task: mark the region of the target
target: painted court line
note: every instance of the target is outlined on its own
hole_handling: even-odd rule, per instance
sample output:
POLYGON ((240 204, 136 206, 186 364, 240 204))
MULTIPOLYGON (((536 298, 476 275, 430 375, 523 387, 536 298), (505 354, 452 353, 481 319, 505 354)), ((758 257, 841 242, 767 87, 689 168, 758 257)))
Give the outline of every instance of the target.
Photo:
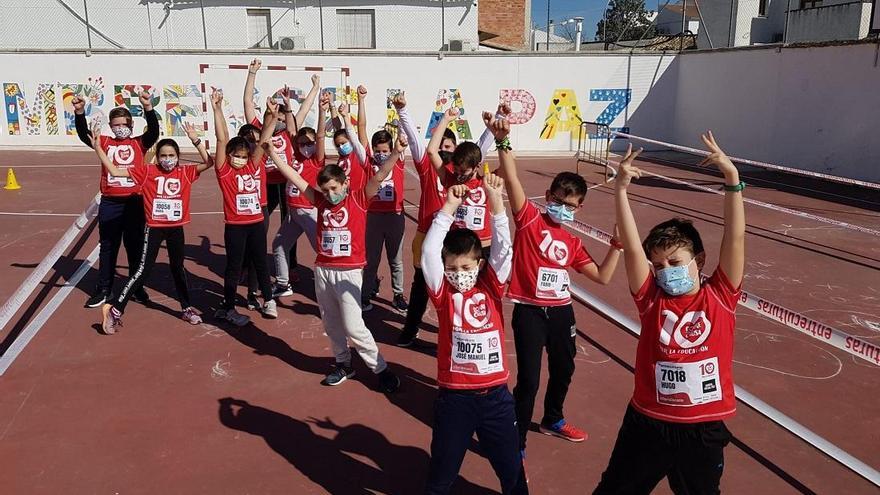
POLYGON ((46 305, 30 322, 7 350, 0 358, 0 376, 2 376, 28 344, 74 289, 79 282, 92 267, 98 258, 100 246, 96 246, 86 259, 67 282, 52 298, 46 305))

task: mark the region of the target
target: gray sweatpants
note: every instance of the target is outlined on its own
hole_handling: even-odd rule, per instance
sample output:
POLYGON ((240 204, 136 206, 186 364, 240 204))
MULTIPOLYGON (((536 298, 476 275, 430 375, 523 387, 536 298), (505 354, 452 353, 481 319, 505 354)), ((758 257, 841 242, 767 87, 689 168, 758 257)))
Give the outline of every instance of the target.
POLYGON ((317 208, 289 208, 289 212, 286 218, 283 218, 272 244, 275 266, 275 283, 280 286, 286 286, 289 282, 289 253, 291 248, 303 233, 307 236, 311 247, 315 249, 316 241, 317 208))
POLYGON ((385 370, 387 366, 370 331, 366 326, 362 316, 361 299, 362 269, 336 269, 318 266, 315 269, 315 288, 322 321, 337 363, 350 363, 351 357, 348 340, 353 344, 356 350, 368 367, 377 374, 385 370))
POLYGON ((385 249, 392 278, 391 285, 394 294, 404 294, 403 253, 403 247, 405 224, 405 218, 403 213, 385 212, 367 212, 366 246, 367 264, 364 270, 364 279, 363 294, 370 295, 375 289, 378 267, 381 257, 383 244, 385 249))

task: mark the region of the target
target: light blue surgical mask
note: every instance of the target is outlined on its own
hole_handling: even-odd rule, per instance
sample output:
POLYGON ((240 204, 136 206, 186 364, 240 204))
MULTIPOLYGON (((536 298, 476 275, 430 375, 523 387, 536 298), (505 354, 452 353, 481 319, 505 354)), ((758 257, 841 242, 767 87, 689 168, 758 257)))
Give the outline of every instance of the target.
POLYGON ((353 145, 349 142, 345 142, 347 143, 342 144, 338 149, 341 156, 345 157, 352 153, 353 149, 353 145))
POLYGON ((678 296, 686 294, 692 290, 696 281, 689 276, 689 266, 695 261, 695 257, 687 265, 673 266, 657 270, 655 274, 655 282, 663 291, 672 296, 678 296))
POLYGON ((561 223, 574 220, 574 212, 569 210, 565 205, 551 202, 547 204, 546 208, 547 212, 551 219, 557 223, 561 223))
POLYGON ((338 193, 332 193, 327 194, 327 199, 333 206, 337 205, 343 201, 347 195, 349 189, 345 188, 342 192, 338 193))

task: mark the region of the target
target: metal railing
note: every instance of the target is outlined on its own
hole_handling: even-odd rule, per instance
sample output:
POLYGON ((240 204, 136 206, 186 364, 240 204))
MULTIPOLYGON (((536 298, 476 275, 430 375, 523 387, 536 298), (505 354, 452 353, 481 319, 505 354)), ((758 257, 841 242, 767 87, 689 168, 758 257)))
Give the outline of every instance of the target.
POLYGON ((613 175, 613 171, 610 167, 610 150, 612 134, 608 125, 595 122, 589 122, 583 121, 580 125, 578 139, 578 147, 576 155, 576 172, 581 175, 581 163, 599 165, 604 167, 604 176, 606 183, 613 175))

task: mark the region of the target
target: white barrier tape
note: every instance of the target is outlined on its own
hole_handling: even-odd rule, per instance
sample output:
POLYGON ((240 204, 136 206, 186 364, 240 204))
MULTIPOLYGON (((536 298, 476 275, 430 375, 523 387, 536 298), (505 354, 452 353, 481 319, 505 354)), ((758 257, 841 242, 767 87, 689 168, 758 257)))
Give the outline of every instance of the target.
MULTIPOLYGON (((880 472, 804 426, 760 399, 740 386, 734 385, 735 393, 738 400, 809 444, 875 485, 880 487, 880 472)), ((570 289, 572 296, 598 313, 613 321, 617 325, 635 336, 640 336, 640 325, 636 322, 618 311, 613 307, 575 284, 571 284, 570 289)))
POLYGON ((74 240, 96 215, 100 198, 100 193, 89 204, 86 210, 82 212, 40 263, 22 283, 9 299, 5 302, 0 310, 0 331, 10 321, 35 289, 74 240))
MULTIPOLYGON (((856 179, 847 178, 819 172, 815 172, 758 161, 730 156, 731 161, 767 169, 780 171, 792 174, 822 179, 834 182, 850 185, 855 185, 867 188, 876 189, 880 190, 880 184, 856 179)), ((708 152, 704 150, 655 140, 617 131, 610 131, 611 134, 630 139, 663 146, 673 149, 703 156, 708 156, 708 152)))
MULTIPOLYGON (((740 305, 761 315, 830 345, 859 358, 880 366, 880 347, 861 338, 850 335, 833 327, 829 326, 775 303, 745 291, 741 291, 740 305)), ((569 228, 610 246, 612 235, 588 224, 575 220, 565 224, 569 228)), ((544 210, 544 205, 531 201, 539 209, 544 210)))
MULTIPOLYGON (((866 227, 824 217, 804 212, 749 198, 743 197, 744 203, 750 204, 776 211, 812 220, 867 234, 880 237, 880 231, 866 227)), ((694 189, 719 195, 725 195, 722 191, 666 176, 646 170, 642 170, 644 174, 659 178, 670 182, 689 187, 694 189)))

